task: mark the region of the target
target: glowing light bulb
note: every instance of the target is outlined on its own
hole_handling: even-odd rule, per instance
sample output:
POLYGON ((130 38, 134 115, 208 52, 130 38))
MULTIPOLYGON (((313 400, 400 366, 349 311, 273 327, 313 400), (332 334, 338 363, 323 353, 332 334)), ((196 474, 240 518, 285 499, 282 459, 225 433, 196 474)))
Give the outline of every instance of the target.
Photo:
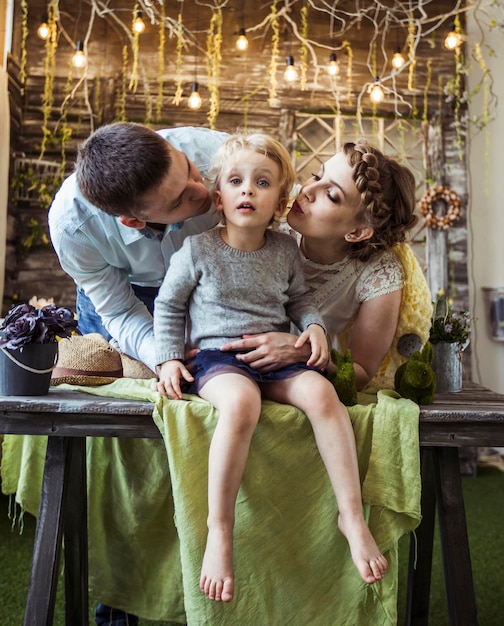
POLYGON ((76 45, 76 49, 74 54, 72 58, 72 65, 77 68, 82 68, 86 66, 86 58, 84 52, 84 47, 82 41, 78 40, 76 45))
POLYGON ((43 19, 37 30, 37 35, 44 41, 48 39, 50 33, 50 29, 45 16, 43 19))
POLYGON ((331 53, 329 57, 329 62, 327 68, 329 75, 334 76, 340 75, 339 74, 340 70, 339 66, 339 62, 338 62, 336 53, 331 53))
POLYGON ((246 34, 245 28, 241 28, 239 32, 239 36, 236 41, 236 49, 240 51, 246 51, 248 48, 249 43, 246 34))
POLYGON ((199 86, 197 82, 193 82, 192 87, 191 93, 188 100, 188 105, 190 109, 196 110, 200 108, 202 104, 202 100, 199 91, 199 86))
POLYGON ((373 84, 369 87, 368 92, 371 99, 373 103, 377 104, 383 101, 385 96, 383 89, 381 85, 378 77, 376 77, 373 84))
POLYGON ((462 35, 455 30, 455 26, 453 26, 449 33, 446 36, 444 43, 445 48, 449 50, 454 50, 462 44, 463 40, 462 35))
POLYGON ((391 63, 393 68, 398 71, 405 63, 405 59, 401 52, 399 48, 398 48, 392 57, 391 63))
POLYGON ((284 77, 287 82, 295 82, 298 78, 298 73, 296 68, 294 64, 294 58, 290 54, 287 58, 287 66, 284 73, 284 77))
POLYGON ((141 15, 141 11, 137 11, 134 18, 132 26, 133 32, 137 34, 142 34, 145 30, 146 27, 141 15))

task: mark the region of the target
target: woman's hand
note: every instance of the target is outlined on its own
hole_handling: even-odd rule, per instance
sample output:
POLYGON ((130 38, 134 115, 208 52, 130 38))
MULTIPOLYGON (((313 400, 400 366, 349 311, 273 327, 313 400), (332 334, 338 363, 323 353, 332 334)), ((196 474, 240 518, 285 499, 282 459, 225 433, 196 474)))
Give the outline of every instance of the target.
POLYGON ((271 332, 263 334, 243 335, 242 339, 231 342, 222 346, 220 350, 244 352, 235 356, 237 359, 262 372, 269 372, 297 362, 307 362, 311 355, 311 348, 309 343, 298 348, 294 347, 299 338, 295 335, 279 332, 271 332))

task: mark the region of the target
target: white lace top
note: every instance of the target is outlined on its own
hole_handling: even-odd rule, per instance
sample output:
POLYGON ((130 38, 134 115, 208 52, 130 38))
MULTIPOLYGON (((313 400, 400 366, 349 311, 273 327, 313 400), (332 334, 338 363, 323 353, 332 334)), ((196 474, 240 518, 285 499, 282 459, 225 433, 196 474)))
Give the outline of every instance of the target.
POLYGON ((402 289, 404 281, 404 272, 402 264, 393 251, 386 251, 372 260, 364 263, 347 257, 343 260, 330 265, 323 265, 312 262, 303 255, 305 279, 326 324, 327 330, 331 340, 332 346, 341 352, 346 350, 349 332, 361 303, 376 297, 402 289))

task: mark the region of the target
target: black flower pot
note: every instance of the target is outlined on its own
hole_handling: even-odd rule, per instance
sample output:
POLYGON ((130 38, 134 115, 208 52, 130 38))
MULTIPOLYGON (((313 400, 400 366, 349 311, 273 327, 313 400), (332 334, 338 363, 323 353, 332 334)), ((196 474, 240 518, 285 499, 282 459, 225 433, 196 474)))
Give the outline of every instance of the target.
POLYGON ((29 344, 13 350, 6 348, 0 349, 0 395, 46 395, 49 390, 52 371, 57 361, 58 351, 58 342, 42 344, 29 344))

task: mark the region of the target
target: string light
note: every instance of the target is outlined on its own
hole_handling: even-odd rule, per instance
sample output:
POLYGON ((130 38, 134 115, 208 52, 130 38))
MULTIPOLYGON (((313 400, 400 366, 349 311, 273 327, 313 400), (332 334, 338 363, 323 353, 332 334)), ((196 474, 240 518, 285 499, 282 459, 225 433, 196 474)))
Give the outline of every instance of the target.
POLYGON ((42 21, 38 27, 37 32, 38 37, 45 41, 46 40, 48 39, 50 33, 50 29, 48 23, 48 15, 44 14, 43 18, 42 16, 42 21))
POLYGON ((394 70, 399 70, 405 63, 405 59, 401 52, 400 48, 398 46, 396 50, 396 51, 392 57, 391 63, 394 70))
POLYGON ((84 53, 84 49, 83 42, 79 40, 76 44, 75 52, 72 58, 72 65, 77 68, 82 68, 86 66, 86 58, 84 53))
POLYGON ((286 68, 284 73, 284 77, 287 82, 295 82, 298 78, 298 73, 296 68, 294 64, 294 58, 292 55, 288 55, 286 62, 286 68))
POLYGON ((202 100, 199 91, 199 84, 195 80, 192 85, 191 93, 188 100, 188 105, 192 110, 196 110, 200 109, 202 104, 202 100))
POLYGON ((240 28, 239 35, 239 36, 236 41, 236 49, 240 51, 246 51, 248 48, 249 43, 246 34, 245 28, 240 28))
POLYGON ((145 22, 143 21, 141 11, 137 10, 135 14, 135 18, 134 18, 132 26, 134 33, 138 34, 142 34, 145 30, 146 26, 145 27, 145 22))
POLYGON ((452 24, 451 29, 446 36, 444 42, 444 46, 449 50, 454 50, 460 46, 463 42, 464 38, 461 33, 457 32, 455 24, 452 24))
POLYGON ((375 77, 373 85, 369 85, 368 91, 371 101, 376 104, 381 103, 384 99, 385 95, 382 86, 381 86, 379 77, 375 77))
MULTIPOLYGON (((201 108, 202 104, 202 99, 199 92, 199 85, 197 81, 198 59, 198 43, 196 40, 196 46, 194 60, 194 81, 191 88, 191 93, 188 99, 188 107, 193 110, 197 110, 201 108)), ((196 5, 196 29, 199 30, 199 14, 198 5, 196 5)))
POLYGON ((340 73, 339 63, 337 59, 337 54, 333 52, 333 53, 330 54, 328 63, 327 68, 328 74, 332 76, 336 76, 340 73))

